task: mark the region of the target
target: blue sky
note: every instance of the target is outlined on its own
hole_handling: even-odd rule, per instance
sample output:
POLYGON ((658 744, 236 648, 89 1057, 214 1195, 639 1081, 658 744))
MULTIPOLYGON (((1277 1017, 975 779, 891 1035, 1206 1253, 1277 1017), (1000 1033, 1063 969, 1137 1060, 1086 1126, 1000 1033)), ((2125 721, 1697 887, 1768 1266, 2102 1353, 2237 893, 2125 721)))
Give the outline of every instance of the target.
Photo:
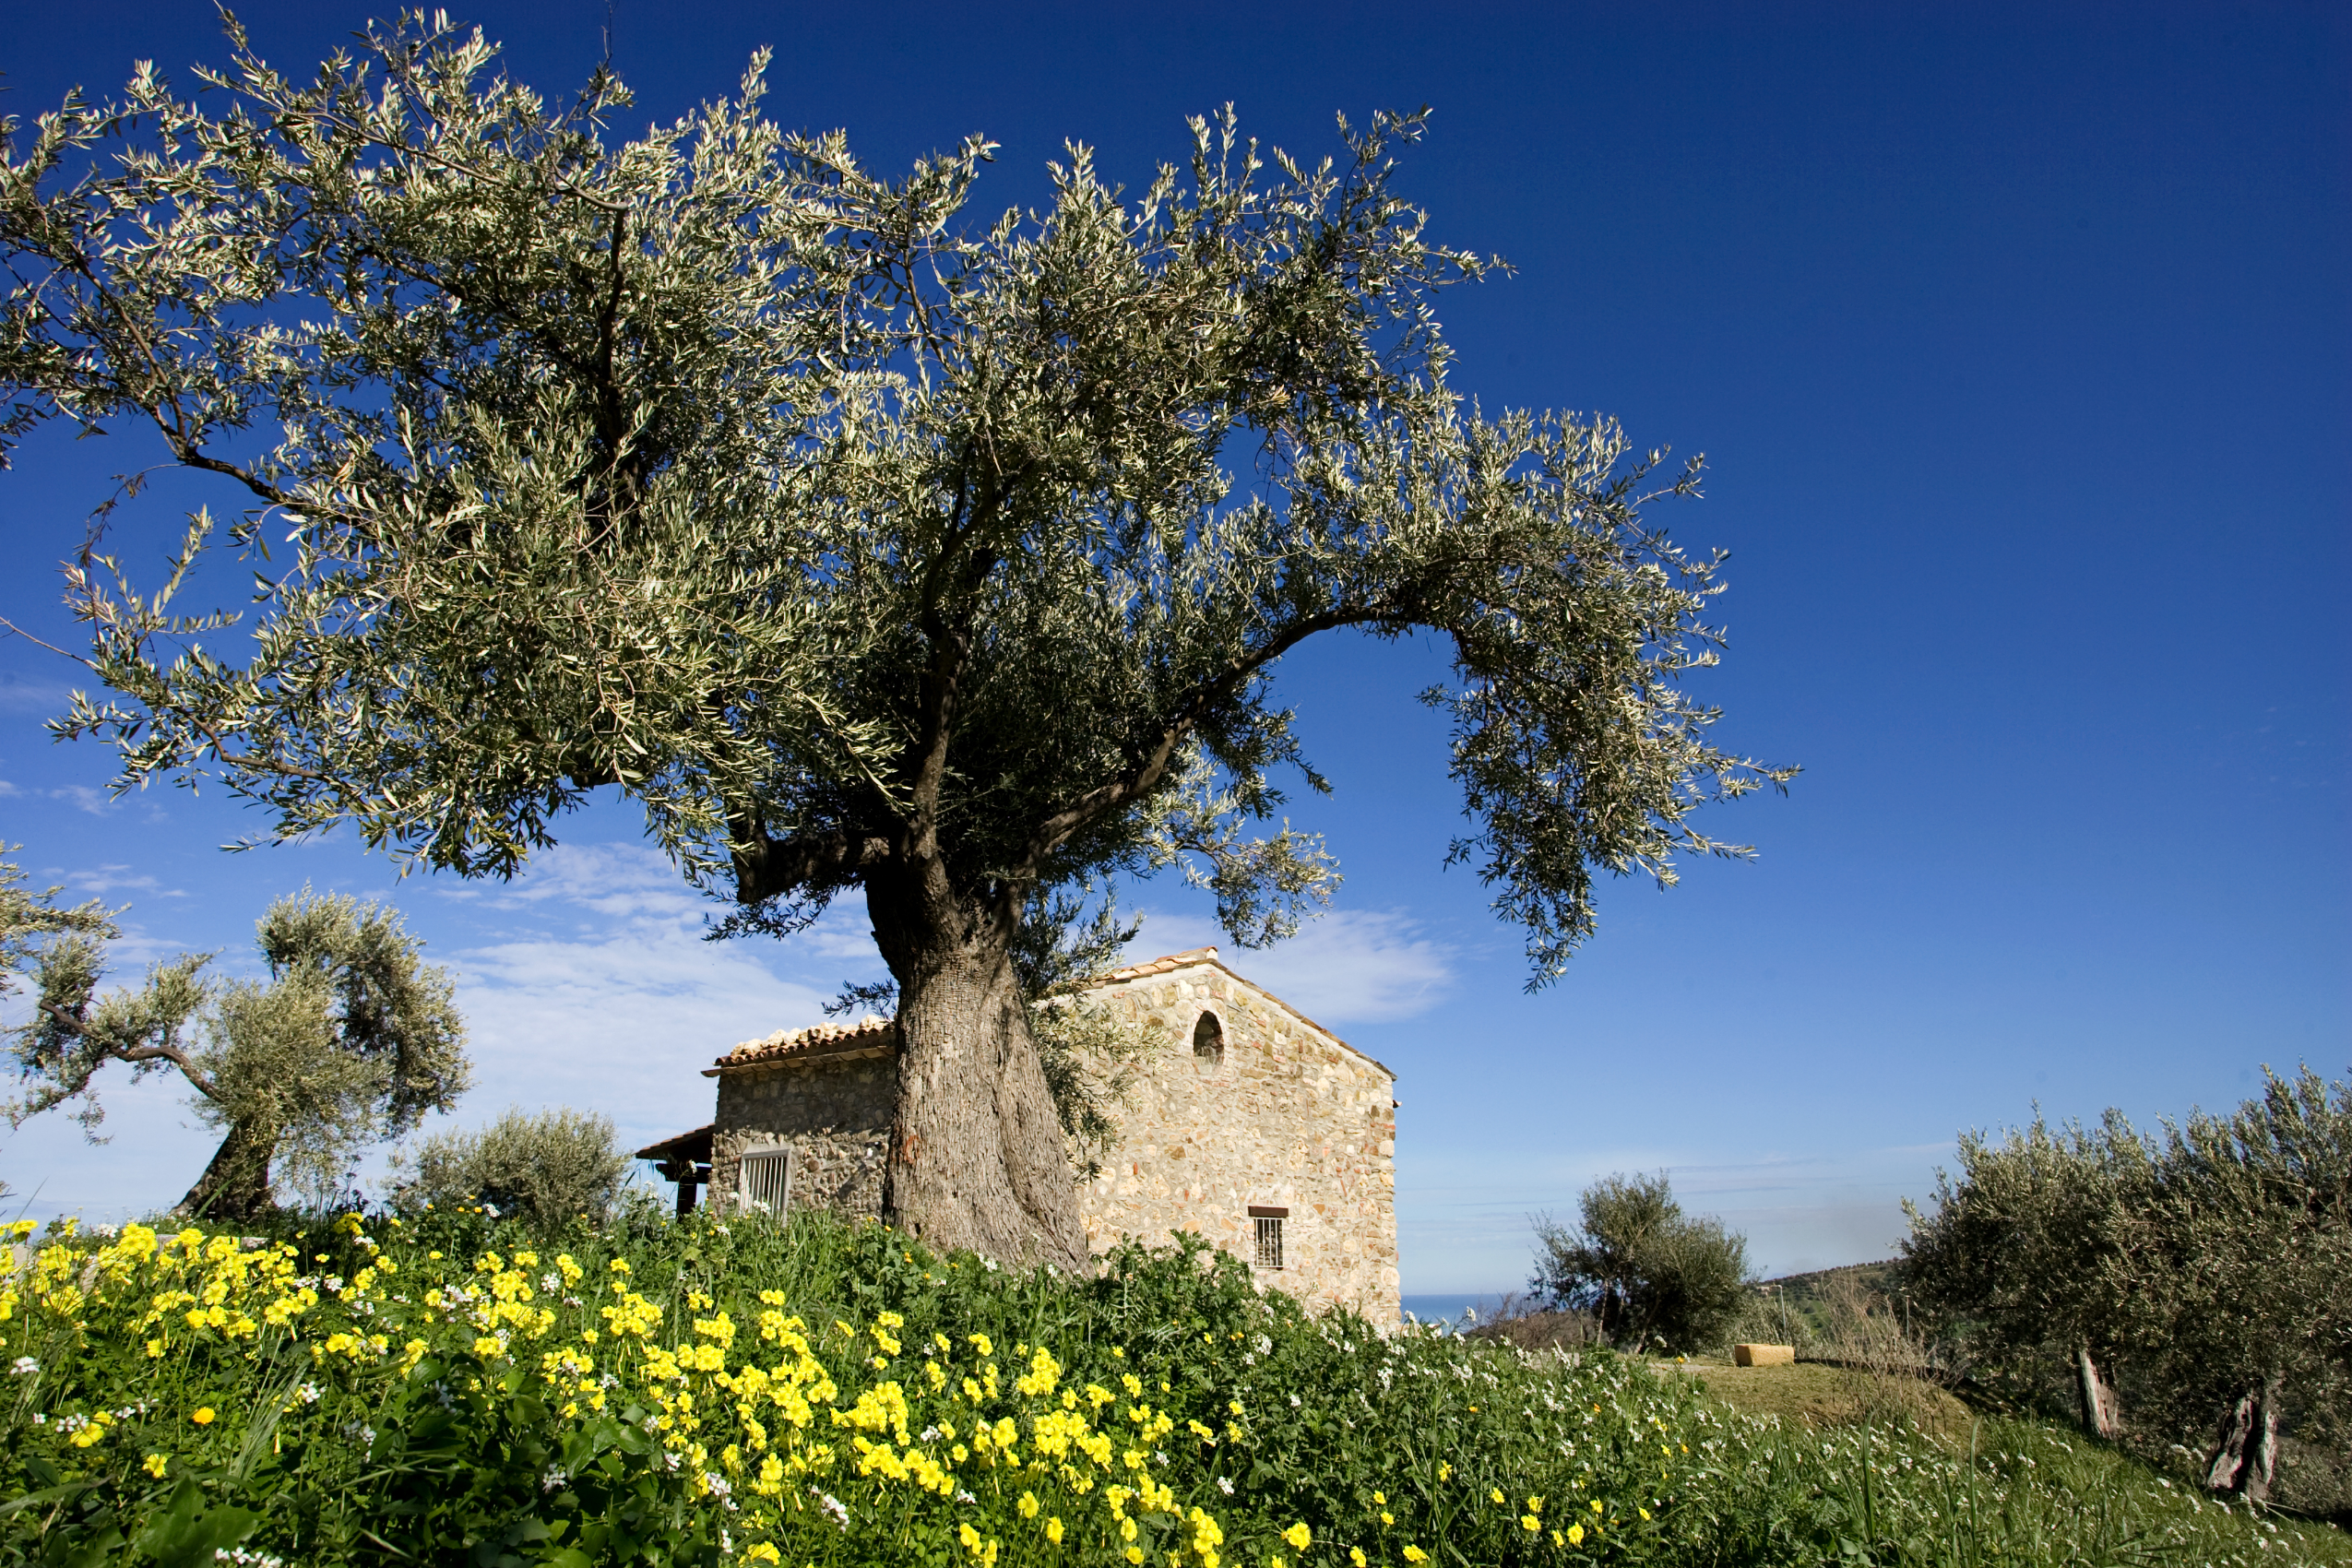
MULTIPOLYGON (((1528 996, 1515 933, 1494 923, 1475 877, 1439 865, 1458 820, 1438 723, 1409 698, 1443 669, 1431 647, 1337 640, 1294 655, 1280 675, 1313 757, 1339 789, 1299 818, 1327 832, 1348 876, 1334 914, 1288 945, 1232 961, 1400 1072, 1399 1222, 1408 1292, 1492 1290, 1525 1277, 1529 1211, 1566 1210, 1596 1174, 1666 1167, 1687 1202, 1744 1228, 1767 1271, 1884 1256, 1960 1128, 2120 1107, 2140 1119, 2242 1099, 2263 1063, 2347 1069, 2346 542, 2352 351, 2352 15, 2323 3, 2202 6, 1796 6, 1392 9, 1376 6, 856 8, 618 3, 613 56, 650 120, 730 89, 754 45, 774 43, 770 112, 807 128, 840 127, 884 170, 979 130, 1004 146, 978 208, 1034 199, 1066 136, 1134 186, 1184 146, 1183 116, 1234 101, 1248 130, 1305 155, 1333 147, 1332 113, 1432 103, 1432 133, 1404 177, 1445 241, 1503 254, 1518 275, 1447 298, 1460 387, 1500 405, 1609 410, 1641 442, 1709 454, 1709 498, 1669 514, 1686 543, 1730 548, 1728 661, 1698 681, 1733 746, 1807 768, 1788 798, 1740 802, 1707 826, 1760 847, 1754 864, 1693 866, 1681 888, 1605 887, 1599 932, 1563 982, 1528 996)), ((615 807, 584 813, 562 849, 511 887, 410 879, 343 839, 228 856, 212 848, 261 826, 211 792, 105 801, 106 754, 42 735, 74 671, 20 640, 0 640, 0 831, 39 877, 130 906, 124 963, 194 946, 243 956, 262 904, 302 882, 392 897, 463 980, 481 1081, 461 1122, 517 1103, 586 1105, 648 1138, 705 1119, 704 1060, 738 1039, 815 1019, 820 1000, 878 968, 851 908, 790 946, 700 944, 701 910, 615 807)), ((117 1095, 103 1149, 54 1117, 0 1142, 0 1178, 46 1212, 116 1213, 169 1203, 200 1169, 208 1143, 160 1080, 117 1095)), ((224 56, 208 5, 29 6, 0 42, 9 111, 30 115, 77 80, 102 93, 145 55, 173 70, 224 56)), ((38 440, 0 480, 0 614, 65 637, 53 570, 113 472, 155 460, 128 433, 99 444, 38 440)), ((602 4, 476 6, 517 75, 552 91, 573 86, 600 52, 602 4)), ((363 6, 241 6, 266 56, 304 67, 366 17, 363 6)), ((1200 903, 1158 885, 1135 892, 1154 952, 1216 939, 1200 903)), ((175 505, 234 498, 173 482, 125 520, 118 541, 151 563, 177 532, 175 505)))

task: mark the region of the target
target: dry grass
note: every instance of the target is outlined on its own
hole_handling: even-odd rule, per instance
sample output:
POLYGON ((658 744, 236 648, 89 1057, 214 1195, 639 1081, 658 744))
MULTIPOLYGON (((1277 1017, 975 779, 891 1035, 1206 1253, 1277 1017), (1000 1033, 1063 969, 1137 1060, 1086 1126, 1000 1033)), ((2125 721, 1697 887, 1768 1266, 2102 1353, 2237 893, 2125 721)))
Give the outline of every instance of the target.
POLYGON ((1747 1368, 1733 1366, 1725 1358, 1706 1357, 1683 1361, 1659 1360, 1652 1364, 1698 1378, 1710 1396, 1745 1415, 1776 1416, 1811 1426, 1900 1421, 1925 1431, 1965 1436, 1978 1416, 1949 1392, 1930 1381, 1907 1374, 1804 1362, 1790 1366, 1747 1368))

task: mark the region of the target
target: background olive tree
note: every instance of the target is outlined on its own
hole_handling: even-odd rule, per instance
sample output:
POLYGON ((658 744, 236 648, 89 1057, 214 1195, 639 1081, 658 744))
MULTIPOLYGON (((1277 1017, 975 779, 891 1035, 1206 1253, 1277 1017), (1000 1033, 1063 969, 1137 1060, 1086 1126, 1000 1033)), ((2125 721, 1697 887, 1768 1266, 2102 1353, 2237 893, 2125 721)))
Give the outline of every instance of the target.
POLYGON ((1752 1284, 1744 1235, 1728 1230, 1717 1218, 1686 1215, 1672 1195, 1669 1177, 1663 1171, 1652 1176, 1610 1176, 1588 1186, 1580 1198, 1580 1224, 1571 1229, 1542 1215, 1534 1220, 1539 1248, 1529 1289, 1555 1309, 1590 1313, 1605 1338, 1621 1346, 1690 1351, 1716 1348, 1749 1306, 1752 1284))
POLYGON ((69 1104, 93 1142, 104 1119, 98 1075, 112 1063, 124 1064, 134 1081, 155 1072, 174 1071, 187 1086, 198 1118, 223 1134, 212 1159, 176 1207, 184 1214, 244 1218, 272 1207, 275 1183, 319 1194, 341 1191, 357 1150, 411 1131, 428 1112, 448 1110, 469 1084, 463 1029, 446 971, 426 964, 394 910, 305 891, 274 902, 255 928, 267 980, 208 980, 212 955, 185 955, 150 967, 141 983, 101 993, 105 942, 117 935, 110 916, 88 905, 59 921, 54 910, 34 910, 24 946, 32 977, 31 1016, 9 1034, 22 1091, 4 1105, 11 1124, 69 1104))
POLYGON ((1663 477, 1609 419, 1476 410, 1453 389, 1434 296, 1494 264, 1434 242, 1395 179, 1422 117, 1377 114, 1319 161, 1261 149, 1225 120, 1194 122, 1182 159, 1126 193, 1073 143, 1039 210, 967 211, 992 146, 975 136, 890 179, 866 171, 840 135, 788 135, 762 116, 759 58, 738 93, 628 142, 607 139, 629 96, 606 72, 558 106, 499 75, 486 40, 412 15, 302 80, 272 70, 232 22, 232 60, 198 103, 143 65, 114 103, 66 102, 0 161, 0 256, 21 281, 0 306, 6 436, 51 420, 145 432, 163 460, 213 475, 245 509, 225 524, 200 511, 154 591, 101 541, 67 572, 104 697, 81 700, 61 727, 118 746, 124 784, 204 773, 267 809, 280 837, 350 821, 369 843, 463 874, 508 875, 591 790, 627 794, 689 880, 739 901, 727 932, 792 932, 844 891, 861 891, 897 992, 899 1091, 884 1199, 892 1218, 938 1245, 1085 1265, 1064 1134, 1013 956, 1021 930, 1057 891, 1172 869, 1212 892, 1235 943, 1273 941, 1329 896, 1334 866, 1319 839, 1289 826, 1279 773, 1323 790, 1270 683, 1284 653, 1326 633, 1435 634, 1455 671, 1428 699, 1454 720, 1450 761, 1471 822, 1451 852, 1493 885, 1542 981, 1590 932, 1596 873, 1674 879, 1677 854, 1740 854, 1693 826, 1699 806, 1789 777, 1720 751, 1681 677, 1716 658, 1717 558, 1688 556, 1642 515, 1651 492, 1694 493, 1697 464, 1663 477), (226 549, 262 568, 253 623, 234 630, 202 600, 208 556, 226 549))
POLYGON ((446 1131, 430 1135, 398 1159, 394 1202, 404 1209, 479 1200, 492 1205, 500 1215, 519 1216, 535 1224, 551 1228, 583 1216, 602 1219, 623 1186, 631 1162, 609 1117, 563 1107, 532 1112, 512 1108, 481 1129, 446 1131))

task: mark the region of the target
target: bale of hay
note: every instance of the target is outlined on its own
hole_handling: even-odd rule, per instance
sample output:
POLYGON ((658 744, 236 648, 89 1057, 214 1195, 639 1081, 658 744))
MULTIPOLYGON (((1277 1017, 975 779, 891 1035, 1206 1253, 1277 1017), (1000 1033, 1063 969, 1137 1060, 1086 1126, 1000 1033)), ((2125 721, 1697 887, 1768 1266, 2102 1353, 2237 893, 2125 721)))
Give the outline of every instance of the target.
POLYGON ((1739 1343, 1732 1346, 1734 1365, 1744 1367, 1759 1367, 1795 1364, 1795 1354, 1793 1346, 1753 1343, 1739 1343))

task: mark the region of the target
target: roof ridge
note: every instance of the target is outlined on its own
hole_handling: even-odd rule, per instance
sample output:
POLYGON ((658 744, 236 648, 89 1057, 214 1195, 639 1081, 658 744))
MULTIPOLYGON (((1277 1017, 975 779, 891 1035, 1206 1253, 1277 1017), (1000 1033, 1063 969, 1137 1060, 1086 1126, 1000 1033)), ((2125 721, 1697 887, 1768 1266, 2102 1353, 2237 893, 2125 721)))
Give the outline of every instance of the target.
POLYGON ((760 1039, 741 1042, 717 1060, 715 1064, 721 1067, 766 1058, 787 1055, 820 1045, 828 1045, 863 1036, 896 1032, 895 1019, 870 1014, 852 1024, 826 1022, 793 1029, 781 1029, 760 1039))

